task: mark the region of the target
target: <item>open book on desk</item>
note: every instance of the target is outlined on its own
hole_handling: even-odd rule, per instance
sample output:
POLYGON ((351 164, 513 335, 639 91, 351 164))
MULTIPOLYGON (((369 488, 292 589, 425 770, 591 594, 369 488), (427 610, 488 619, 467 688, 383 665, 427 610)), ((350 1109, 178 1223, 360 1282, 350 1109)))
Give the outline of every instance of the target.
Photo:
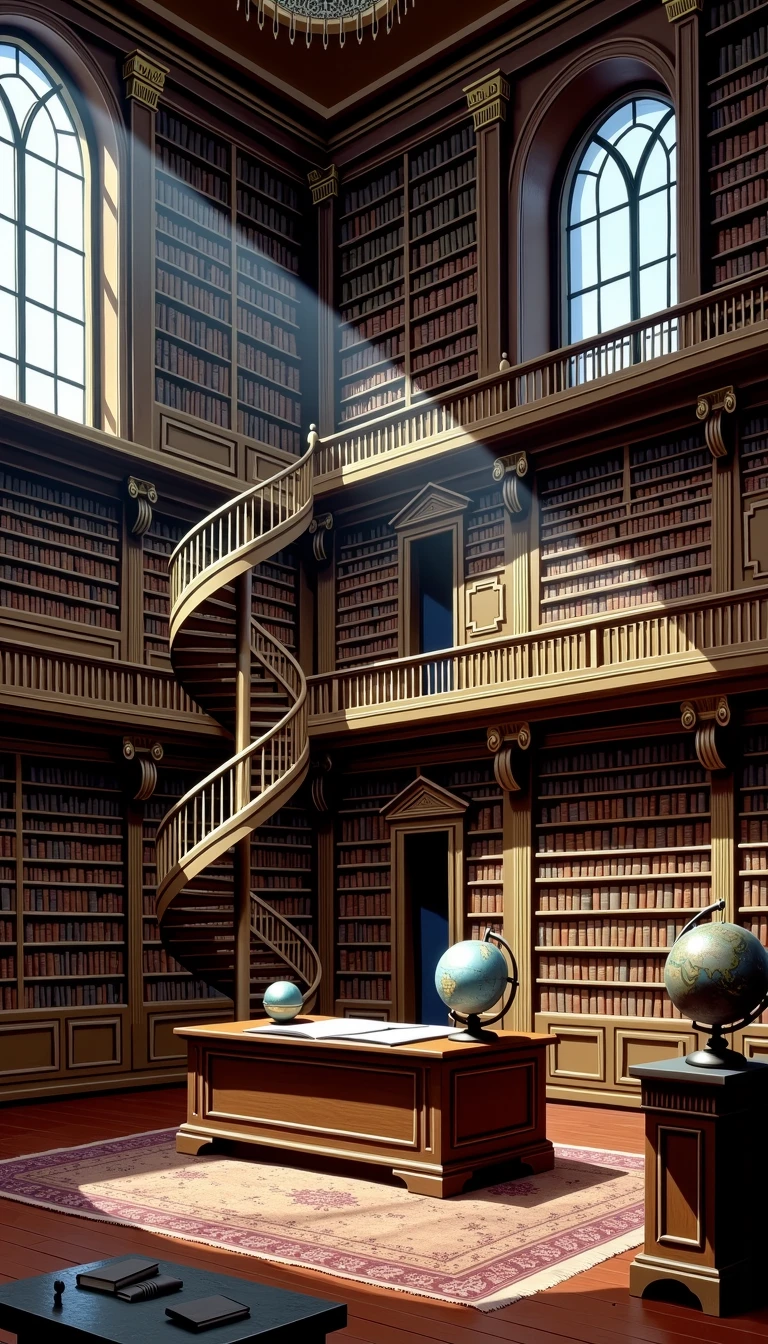
POLYGON ((335 1040, 352 1039, 363 1044, 389 1046, 406 1045, 421 1041, 448 1037, 457 1029, 453 1026, 442 1026, 399 1023, 385 1023, 375 1020, 341 1018, 315 1022, 270 1023, 243 1029, 250 1034, 313 1040, 335 1040))

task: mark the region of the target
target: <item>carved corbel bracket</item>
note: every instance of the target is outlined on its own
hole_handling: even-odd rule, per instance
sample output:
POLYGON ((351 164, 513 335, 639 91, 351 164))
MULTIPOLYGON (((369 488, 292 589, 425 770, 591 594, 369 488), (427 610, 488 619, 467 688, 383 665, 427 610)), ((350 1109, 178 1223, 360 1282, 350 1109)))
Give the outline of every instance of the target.
POLYGON ((476 132, 495 121, 505 121, 507 105, 510 95, 510 85, 498 68, 497 70, 465 87, 463 91, 467 98, 467 105, 473 116, 474 128, 476 132))
POLYGON ((730 743, 729 735, 726 731, 731 720, 731 712, 727 697, 720 696, 681 703, 681 720, 683 728, 690 731, 695 729, 695 749, 698 760, 705 769, 712 772, 723 771, 729 769, 730 743))
POLYGON ((678 21, 694 13, 701 12, 703 8, 703 0, 663 0, 669 23, 678 21))
POLYGON ((493 464, 492 475, 494 481, 502 484, 502 495, 504 504, 509 514, 514 518, 518 518, 526 513, 530 500, 530 490, 526 481, 530 468, 529 460, 526 451, 519 451, 505 457, 497 459, 493 464))
POLYGON ((733 418, 737 405, 736 393, 732 385, 699 396, 696 408, 696 417, 703 422, 706 443, 713 458, 720 459, 728 456, 733 445, 735 422, 733 418))
POLYGON ((123 66, 123 78, 125 82, 125 95, 127 99, 136 101, 152 111, 156 111, 166 78, 169 73, 169 68, 136 49, 126 57, 123 66))
POLYGON ((529 724, 525 722, 518 724, 510 724, 493 727, 487 730, 487 747, 494 755, 494 775, 499 786, 506 792, 520 792, 524 789, 527 763, 526 753, 531 745, 531 734, 529 724))
POLYGON ((326 815, 331 811, 333 804, 331 784, 331 775, 333 768, 333 761, 329 754, 325 753, 311 760, 310 767, 310 789, 312 804, 316 812, 321 815, 326 815))
POLYGON ((316 169, 308 172, 308 181, 314 206, 319 205, 326 200, 339 196, 339 176, 336 165, 331 165, 324 169, 316 169))
POLYGON ((332 559, 331 540, 331 534, 334 524, 331 512, 314 516, 309 526, 308 532, 312 539, 312 549, 315 562, 320 566, 327 564, 332 559))
POLYGON ((133 516, 130 522, 130 529, 132 534, 141 538, 148 530, 152 522, 152 506, 158 503, 158 493, 156 488, 152 483, 129 476, 126 485, 129 502, 133 506, 131 511, 133 516))
POLYGON ((137 767, 138 777, 133 797, 135 801, 145 801, 153 795, 157 782, 157 763, 163 759, 164 749, 159 741, 136 737, 132 738, 124 737, 122 751, 123 758, 137 767))

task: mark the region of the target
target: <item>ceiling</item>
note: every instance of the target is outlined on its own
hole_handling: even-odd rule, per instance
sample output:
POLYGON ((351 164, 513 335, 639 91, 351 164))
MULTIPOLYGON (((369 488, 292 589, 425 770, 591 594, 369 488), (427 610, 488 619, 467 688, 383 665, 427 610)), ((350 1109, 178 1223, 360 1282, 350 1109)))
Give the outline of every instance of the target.
POLYGON ((376 42, 367 30, 359 47, 355 35, 348 36, 343 50, 333 36, 326 51, 317 35, 308 49, 301 33, 292 46, 284 27, 275 40, 269 20, 260 31, 255 16, 255 3, 250 22, 245 19, 243 0, 238 11, 235 0, 137 0, 136 8, 151 14, 165 26, 207 45, 219 60, 238 67, 321 116, 331 118, 392 88, 469 41, 503 27, 517 10, 529 7, 525 0, 410 0, 407 13, 388 35, 382 23, 376 42))

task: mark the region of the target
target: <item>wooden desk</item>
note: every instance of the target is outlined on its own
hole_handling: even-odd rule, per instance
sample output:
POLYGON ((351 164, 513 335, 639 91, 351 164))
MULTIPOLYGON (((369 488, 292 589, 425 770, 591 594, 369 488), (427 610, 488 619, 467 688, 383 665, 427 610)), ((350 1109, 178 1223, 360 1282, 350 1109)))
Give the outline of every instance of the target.
POLYGON ((494 1042, 477 1044, 445 1039, 392 1048, 350 1041, 320 1042, 243 1034, 243 1028, 256 1023, 227 1023, 180 1027, 175 1032, 188 1040, 188 1114, 177 1136, 177 1151, 194 1155, 214 1139, 244 1141, 277 1150, 307 1152, 384 1166, 404 1181, 409 1191, 444 1198, 460 1192, 469 1179, 484 1169, 515 1160, 536 1173, 554 1165, 553 1149, 545 1134, 546 1049, 553 1037, 500 1032, 494 1042))

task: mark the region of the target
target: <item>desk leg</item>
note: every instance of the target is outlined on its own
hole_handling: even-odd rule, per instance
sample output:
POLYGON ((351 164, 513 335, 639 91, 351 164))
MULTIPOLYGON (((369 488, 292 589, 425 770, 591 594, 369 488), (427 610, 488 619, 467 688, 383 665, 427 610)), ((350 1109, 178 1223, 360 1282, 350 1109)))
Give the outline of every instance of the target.
POLYGON ((194 1156, 197 1156, 203 1149, 208 1148, 212 1149, 212 1140, 207 1137, 188 1134, 179 1131, 176 1136, 176 1149, 177 1153, 194 1156))
POLYGON ((408 1192, 438 1198, 448 1198, 461 1193, 473 1174, 471 1170, 451 1175, 441 1176, 398 1169, 393 1169, 392 1174, 404 1182, 408 1192))

